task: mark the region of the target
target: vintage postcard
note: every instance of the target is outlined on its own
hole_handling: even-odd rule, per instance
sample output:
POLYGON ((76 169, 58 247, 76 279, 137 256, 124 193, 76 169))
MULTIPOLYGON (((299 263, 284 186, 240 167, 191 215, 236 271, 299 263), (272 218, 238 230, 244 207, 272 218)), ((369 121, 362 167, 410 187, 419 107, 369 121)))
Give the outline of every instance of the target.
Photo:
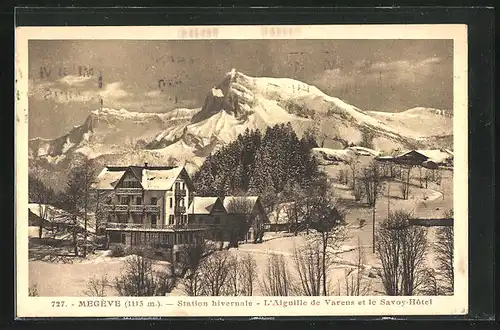
POLYGON ((206 317, 460 315, 468 312, 467 25, 342 25, 281 26, 65 27, 21 27, 16 29, 16 165, 16 317, 206 317))

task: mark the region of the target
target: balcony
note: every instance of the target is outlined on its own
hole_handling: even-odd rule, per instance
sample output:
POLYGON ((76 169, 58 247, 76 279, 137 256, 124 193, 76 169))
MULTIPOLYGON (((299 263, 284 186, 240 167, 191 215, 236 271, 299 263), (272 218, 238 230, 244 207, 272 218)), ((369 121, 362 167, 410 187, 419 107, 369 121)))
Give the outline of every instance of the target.
POLYGON ((186 211, 186 207, 184 206, 175 206, 174 209, 174 214, 184 214, 186 211))
POLYGON ((109 221, 106 225, 106 230, 111 231, 202 231, 206 229, 206 226, 196 225, 163 225, 159 224, 153 225, 133 223, 111 223, 109 221))
POLYGON ((186 196, 186 189, 182 189, 177 187, 175 187, 175 191, 174 192, 175 196, 186 196))
POLYGON ((149 213, 156 213, 160 211, 160 207, 157 205, 122 205, 118 204, 116 205, 108 204, 104 204, 102 209, 106 212, 125 212, 140 213, 144 212, 149 213))
POLYGON ((129 205, 128 208, 130 212, 143 212, 145 210, 144 205, 129 205))
POLYGON ((144 208, 146 212, 148 212, 155 213, 160 211, 160 207, 157 205, 144 205, 144 208))
POLYGON ((142 195, 142 188, 116 188, 115 192, 116 192, 117 195, 142 195))

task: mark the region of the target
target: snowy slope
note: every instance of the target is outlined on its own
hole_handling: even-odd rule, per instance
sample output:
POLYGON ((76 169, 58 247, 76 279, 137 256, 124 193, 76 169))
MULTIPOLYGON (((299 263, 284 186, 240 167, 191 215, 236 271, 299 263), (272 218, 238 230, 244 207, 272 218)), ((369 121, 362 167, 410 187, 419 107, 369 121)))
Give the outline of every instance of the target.
POLYGON ((418 107, 397 113, 377 112, 369 112, 369 114, 387 125, 399 130, 403 135, 415 138, 425 138, 433 136, 445 136, 453 134, 453 122, 452 113, 449 111, 430 108, 418 107))
POLYGON ((166 113, 148 113, 130 112, 124 109, 118 110, 103 108, 105 109, 93 111, 82 125, 74 127, 68 134, 52 140, 37 138, 29 140, 29 158, 45 158, 48 162, 57 164, 73 153, 79 153, 84 154, 91 158, 112 154, 120 154, 131 148, 141 148, 154 138, 159 130, 189 121, 192 115, 200 109, 179 109, 166 113))

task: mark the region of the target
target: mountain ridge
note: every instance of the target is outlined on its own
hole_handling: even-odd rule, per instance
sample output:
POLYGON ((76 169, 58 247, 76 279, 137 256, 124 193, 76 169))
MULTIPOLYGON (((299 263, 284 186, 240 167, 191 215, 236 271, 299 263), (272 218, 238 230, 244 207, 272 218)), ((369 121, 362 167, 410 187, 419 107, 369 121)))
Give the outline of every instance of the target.
POLYGON ((225 75, 219 84, 213 86, 207 94, 202 108, 181 108, 163 113, 146 113, 104 108, 92 111, 82 125, 76 126, 66 134, 54 139, 31 138, 29 142, 30 167, 41 167, 53 169, 69 167, 72 159, 77 153, 106 162, 115 159, 113 163, 140 162, 159 162, 187 160, 192 172, 203 163, 205 157, 219 147, 232 141, 247 129, 258 129, 263 132, 266 128, 277 124, 290 122, 299 137, 307 131, 314 131, 321 144, 330 147, 342 148, 349 144, 371 143, 375 149, 388 151, 392 149, 427 147, 429 143, 435 144, 446 140, 452 133, 452 119, 441 115, 445 110, 418 107, 392 114, 362 110, 338 98, 327 95, 316 87, 290 78, 251 77, 233 69, 225 75), (424 114, 427 120, 437 120, 438 128, 442 126, 442 132, 419 124, 418 118, 424 114))

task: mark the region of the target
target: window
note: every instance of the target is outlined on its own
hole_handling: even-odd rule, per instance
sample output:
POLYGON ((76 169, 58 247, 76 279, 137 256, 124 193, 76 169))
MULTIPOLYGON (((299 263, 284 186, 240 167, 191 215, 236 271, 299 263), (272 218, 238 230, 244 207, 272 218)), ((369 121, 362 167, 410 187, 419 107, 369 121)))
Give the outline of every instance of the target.
POLYGON ((184 207, 184 199, 180 199, 179 204, 180 202, 180 207, 184 207))
POLYGON ((170 198, 170 208, 174 207, 173 206, 173 200, 174 199, 170 198))
POLYGON ((156 205, 157 201, 157 197, 151 197, 151 205, 156 205))
POLYGON ((170 225, 174 224, 174 215, 170 215, 169 218, 169 223, 170 225))
POLYGON ((142 197, 136 197, 136 205, 142 205, 142 197))
POLYGON ((122 196, 121 199, 120 204, 123 205, 128 205, 129 203, 129 197, 127 196, 122 196))
POLYGON ((176 182, 175 185, 175 189, 177 190, 181 190, 181 183, 180 182, 176 182))
POLYGON ((121 234, 118 232, 109 232, 109 235, 110 243, 121 243, 121 234))
POLYGON ((157 215, 153 214, 151 216, 151 227, 155 228, 157 224, 157 215))
POLYGON ((220 224, 220 218, 219 217, 215 217, 214 220, 214 224, 220 224))

